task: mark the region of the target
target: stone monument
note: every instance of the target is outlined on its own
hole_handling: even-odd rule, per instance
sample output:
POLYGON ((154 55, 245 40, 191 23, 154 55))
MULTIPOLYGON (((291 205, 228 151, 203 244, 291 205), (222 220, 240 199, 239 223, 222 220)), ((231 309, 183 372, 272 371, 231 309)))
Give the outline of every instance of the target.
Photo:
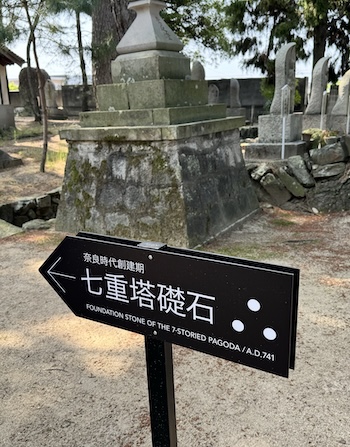
POLYGON ((258 127, 258 143, 249 144, 245 146, 245 154, 246 158, 257 158, 276 159, 281 158, 282 146, 283 125, 284 125, 285 157, 287 157, 304 153, 305 145, 301 140, 302 128, 302 113, 293 113, 294 109, 295 85, 295 65, 296 61, 295 52, 295 43, 290 43, 283 46, 276 54, 275 69, 275 91, 271 106, 269 115, 263 115, 259 116, 258 127), (289 89, 288 99, 283 101, 282 90, 286 91, 289 89))
POLYGON ((337 131, 340 133, 346 133, 347 121, 347 117, 349 109, 350 80, 350 71, 349 69, 341 79, 339 83, 338 92, 338 98, 331 112, 330 122, 329 125, 331 130, 337 131))
MULTIPOLYGON (((327 90, 328 76, 328 67, 329 57, 322 57, 316 64, 313 70, 312 82, 310 99, 303 118, 303 129, 316 128, 320 128, 321 124, 321 120, 322 106, 324 99, 324 94, 327 90)), ((323 126, 327 127, 327 114, 325 114, 323 126)))
POLYGON ((240 147, 239 128, 242 124, 242 118, 226 118, 226 104, 208 105, 208 83, 203 80, 191 80, 190 60, 179 53, 183 45, 158 14, 166 3, 156 0, 131 1, 129 7, 137 12, 137 17, 117 47, 118 56, 112 65, 114 84, 97 86, 99 111, 80 113, 80 128, 64 130, 60 135, 69 141, 69 151, 60 205, 57 216, 57 229, 72 232, 82 230, 132 239, 158 241, 177 246, 194 247, 200 245, 241 221, 257 210, 258 202, 246 170, 240 147))
POLYGON ((194 80, 205 80, 205 71, 204 67, 201 62, 197 61, 194 61, 192 65, 191 74, 191 79, 194 80))
MULTIPOLYGON (((237 79, 231 78, 233 79, 227 79, 213 80, 209 81, 209 91, 215 92, 216 90, 218 93, 218 98, 216 102, 221 103, 226 103, 227 106, 226 113, 227 116, 241 116, 245 118, 246 114, 245 108, 241 106, 240 95, 240 85, 237 79)), ((211 99, 214 96, 210 96, 211 99)))
POLYGON ((46 104, 48 112, 48 115, 49 119, 55 119, 59 120, 62 119, 67 119, 67 115, 66 111, 62 108, 58 108, 57 101, 57 94, 55 86, 52 80, 50 79, 46 79, 44 88, 45 90, 46 104))

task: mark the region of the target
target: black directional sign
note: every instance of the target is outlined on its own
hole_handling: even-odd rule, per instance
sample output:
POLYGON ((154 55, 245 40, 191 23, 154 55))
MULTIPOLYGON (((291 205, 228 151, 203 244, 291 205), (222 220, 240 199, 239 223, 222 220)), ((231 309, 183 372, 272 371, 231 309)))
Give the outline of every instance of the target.
POLYGON ((155 245, 85 233, 80 233, 76 236, 67 236, 42 266, 40 272, 75 314, 82 317, 142 334, 159 340, 176 344, 282 376, 288 377, 289 368, 294 368, 299 274, 297 269, 267 264, 208 253, 155 245))

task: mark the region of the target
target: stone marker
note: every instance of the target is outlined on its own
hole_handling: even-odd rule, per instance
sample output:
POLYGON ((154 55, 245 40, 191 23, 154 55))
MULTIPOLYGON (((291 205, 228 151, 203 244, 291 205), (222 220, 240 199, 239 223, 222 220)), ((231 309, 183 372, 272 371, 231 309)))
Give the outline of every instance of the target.
POLYGON ((204 67, 201 62, 197 61, 194 61, 192 65, 191 74, 191 79, 194 80, 205 80, 205 71, 204 67))
POLYGON ((68 140, 70 147, 60 205, 58 210, 56 229, 73 232, 82 230, 128 238, 163 242, 175 246, 196 247, 246 218, 257 210, 258 202, 246 169, 240 147, 239 127, 245 122, 243 117, 226 118, 226 104, 208 104, 208 81, 190 79, 190 60, 179 53, 182 44, 163 22, 158 12, 167 4, 154 0, 140 0, 130 3, 129 7, 137 12, 137 17, 117 48, 119 55, 112 65, 114 84, 96 87, 100 110, 80 114, 80 128, 63 131, 60 136, 68 140))
POLYGON ((296 60, 295 43, 290 43, 281 47, 281 49, 276 53, 275 70, 275 91, 273 100, 270 109, 270 114, 275 115, 281 115, 282 88, 286 85, 290 86, 291 91, 289 109, 289 113, 292 114, 294 110, 295 82, 295 68, 296 60))
POLYGON ((313 115, 317 114, 320 115, 322 106, 323 94, 327 88, 328 78, 328 65, 329 57, 322 57, 316 64, 313 70, 312 82, 312 86, 310 98, 309 103, 305 111, 305 115, 313 115))
POLYGON ((301 139, 303 116, 301 113, 293 113, 294 109, 295 83, 295 43, 290 43, 281 47, 276 56, 275 67, 276 75, 274 96, 270 110, 270 115, 260 115, 258 118, 258 142, 247 144, 245 148, 245 156, 249 159, 282 159, 282 140, 284 136, 284 158, 305 153, 306 144, 301 139), (286 104, 286 114, 282 115, 282 88, 288 85, 290 89, 290 95, 288 104, 286 104))
POLYGON ((214 84, 210 84, 208 90, 208 104, 215 104, 219 103, 219 93, 220 95, 219 88, 214 84))
POLYGON ((339 82, 338 93, 338 98, 336 103, 331 113, 333 115, 339 116, 340 115, 346 116, 347 114, 348 103, 349 99, 350 85, 350 70, 348 70, 339 82))

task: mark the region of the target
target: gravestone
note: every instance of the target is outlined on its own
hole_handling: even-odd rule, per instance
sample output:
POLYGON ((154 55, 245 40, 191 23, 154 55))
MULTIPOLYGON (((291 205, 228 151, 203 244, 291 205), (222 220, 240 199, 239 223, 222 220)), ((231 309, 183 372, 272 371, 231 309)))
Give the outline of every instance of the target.
POLYGON ((60 205, 57 216, 57 229, 72 232, 83 230, 129 238, 158 241, 178 246, 195 247, 212 238, 256 212, 258 203, 247 173, 240 148, 239 127, 244 123, 240 117, 226 118, 226 104, 208 104, 208 83, 204 80, 191 80, 190 60, 179 53, 183 45, 158 15, 165 3, 155 0, 140 0, 128 6, 137 12, 137 17, 117 47, 118 56, 112 65, 114 84, 96 87, 100 111, 80 113, 80 128, 64 130, 60 135, 68 141, 70 147, 60 205))
POLYGON ((46 106, 47 106, 48 114, 49 119, 67 119, 68 116, 66 112, 62 108, 58 108, 57 101, 57 94, 55 86, 51 79, 47 79, 45 83, 44 90, 45 90, 46 106))
MULTIPOLYGON (((316 128, 320 128, 321 118, 322 106, 324 95, 327 89, 328 77, 328 67, 329 57, 322 57, 316 64, 313 70, 312 82, 310 99, 303 118, 303 129, 316 128)), ((327 128, 327 114, 324 118, 325 122, 322 124, 327 128)))
POLYGON ((215 87, 217 88, 219 93, 217 102, 224 103, 227 105, 226 113, 227 116, 239 116, 246 117, 246 112, 245 108, 241 106, 240 95, 240 85, 238 79, 227 79, 213 80, 209 81, 209 89, 212 89, 216 91, 215 87))
POLYGON ((305 152, 305 143, 301 142, 302 124, 302 113, 293 113, 294 109, 295 83, 295 65, 296 61, 295 50, 295 43, 290 43, 285 45, 277 52, 275 64, 275 91, 269 115, 263 115, 259 116, 258 133, 258 143, 254 143, 245 145, 245 156, 250 159, 259 158, 281 158, 282 146, 282 133, 284 124, 285 152, 285 157, 291 156, 305 152), (282 111, 282 89, 288 87, 290 91, 288 103, 283 104, 284 111, 282 111))
POLYGON ((204 67, 201 62, 197 61, 194 61, 192 65, 191 74, 191 79, 194 80, 205 80, 205 71, 204 67))
POLYGON ((348 70, 339 82, 338 93, 338 97, 336 103, 331 112, 330 123, 330 129, 336 131, 340 133, 346 133, 348 108, 349 106, 350 82, 350 70, 348 70))
POLYGON ((219 88, 214 84, 210 84, 208 90, 208 103, 211 104, 215 104, 219 103, 219 94, 220 96, 219 88))

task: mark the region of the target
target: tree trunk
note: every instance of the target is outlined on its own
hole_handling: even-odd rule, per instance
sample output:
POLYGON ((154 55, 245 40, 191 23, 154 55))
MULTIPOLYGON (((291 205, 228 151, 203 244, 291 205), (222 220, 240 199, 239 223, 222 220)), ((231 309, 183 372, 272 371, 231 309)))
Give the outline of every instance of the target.
POLYGON ((129 0, 97 0, 92 13, 92 53, 93 69, 94 85, 107 84, 112 83, 111 66, 111 62, 117 57, 116 47, 130 25, 134 18, 134 13, 127 8, 129 0))
POLYGON ((321 59, 325 54, 326 45, 327 37, 327 16, 326 18, 319 22, 319 24, 314 27, 314 36, 313 63, 313 67, 315 66, 319 59, 321 59))
POLYGON ((83 90, 82 99, 82 111, 88 111, 88 91, 89 89, 84 56, 84 49, 82 39, 81 23, 80 18, 80 13, 76 11, 75 13, 76 17, 76 23, 77 35, 79 55, 80 60, 80 64, 82 75, 83 90))
POLYGON ((40 7, 44 0, 41 0, 37 11, 37 15, 33 23, 30 15, 27 0, 22 0, 22 4, 25 10, 30 31, 32 46, 33 44, 33 51, 36 64, 39 88, 40 103, 41 107, 43 128, 43 149, 40 167, 40 172, 45 172, 45 167, 47 155, 48 147, 48 113, 46 101, 45 88, 45 84, 46 80, 44 75, 41 71, 36 47, 36 42, 35 33, 36 25, 39 20, 39 15, 40 7))

